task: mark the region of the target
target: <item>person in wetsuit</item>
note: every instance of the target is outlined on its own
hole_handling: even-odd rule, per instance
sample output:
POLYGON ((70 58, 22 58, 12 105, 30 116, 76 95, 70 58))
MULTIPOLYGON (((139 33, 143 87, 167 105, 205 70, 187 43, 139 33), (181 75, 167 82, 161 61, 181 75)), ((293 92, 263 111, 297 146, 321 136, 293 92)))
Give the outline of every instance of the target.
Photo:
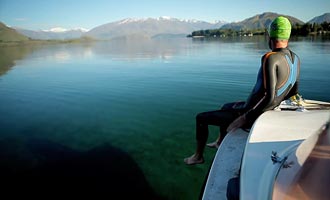
POLYGON ((197 147, 195 153, 191 156, 184 159, 184 162, 189 165, 204 163, 203 153, 208 137, 208 125, 213 125, 220 126, 220 134, 216 141, 207 145, 210 147, 218 147, 225 136, 227 132, 233 131, 239 128, 250 128, 254 122, 263 112, 274 109, 276 107, 283 101, 298 93, 298 86, 300 66, 300 60, 298 56, 288 48, 288 42, 291 32, 291 24, 287 18, 280 16, 273 20, 269 29, 269 46, 272 51, 265 54, 261 60, 261 66, 258 74, 256 83, 251 93, 246 102, 237 102, 225 104, 220 110, 199 113, 196 117, 196 133, 197 147))

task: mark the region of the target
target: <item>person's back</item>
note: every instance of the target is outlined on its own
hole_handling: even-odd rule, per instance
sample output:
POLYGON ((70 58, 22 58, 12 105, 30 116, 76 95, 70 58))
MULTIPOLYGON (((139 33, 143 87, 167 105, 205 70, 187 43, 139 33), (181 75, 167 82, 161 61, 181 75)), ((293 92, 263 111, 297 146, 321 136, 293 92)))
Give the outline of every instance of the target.
POLYGON ((283 100, 288 99, 298 93, 298 88, 300 69, 300 60, 298 56, 287 47, 285 48, 277 48, 272 51, 265 54, 262 59, 263 63, 259 71, 258 75, 257 82, 249 97, 246 102, 245 107, 247 111, 246 117, 253 121, 262 113, 268 110, 271 110, 278 106, 283 100))
POLYGON ((225 105, 223 109, 201 113, 198 114, 196 118, 196 134, 197 146, 195 154, 183 160, 187 164, 198 164, 204 162, 203 154, 208 135, 208 125, 215 125, 220 126, 221 133, 216 142, 207 145, 211 147, 218 147, 226 134, 227 133, 243 126, 251 126, 256 119, 264 112, 272 109, 276 107, 284 100, 298 93, 298 88, 300 65, 299 57, 288 48, 288 41, 290 37, 291 29, 291 25, 288 19, 284 17, 277 17, 271 24, 269 32, 269 46, 272 51, 265 54, 261 60, 261 66, 258 74, 256 83, 250 95, 244 105, 237 107, 235 103, 225 105))

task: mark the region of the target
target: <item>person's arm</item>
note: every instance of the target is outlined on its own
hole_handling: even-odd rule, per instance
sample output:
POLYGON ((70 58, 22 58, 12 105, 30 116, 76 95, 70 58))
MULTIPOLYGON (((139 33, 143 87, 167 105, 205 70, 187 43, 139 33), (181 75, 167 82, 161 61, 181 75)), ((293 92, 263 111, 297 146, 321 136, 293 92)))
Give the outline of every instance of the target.
POLYGON ((298 94, 298 88, 299 84, 298 79, 290 91, 286 96, 286 98, 289 98, 297 94, 298 94))
POLYGON ((297 75, 297 79, 295 83, 288 94, 287 93, 286 98, 289 98, 297 94, 298 94, 299 85, 300 73, 300 60, 298 56, 298 68, 297 75))
POLYGON ((266 108, 273 102, 276 96, 276 90, 277 78, 276 71, 277 65, 276 67, 275 61, 273 57, 271 57, 271 54, 266 54, 263 58, 262 70, 263 72, 263 84, 264 90, 265 92, 263 97, 249 110, 245 113, 245 118, 248 120, 255 120, 264 110, 266 108))

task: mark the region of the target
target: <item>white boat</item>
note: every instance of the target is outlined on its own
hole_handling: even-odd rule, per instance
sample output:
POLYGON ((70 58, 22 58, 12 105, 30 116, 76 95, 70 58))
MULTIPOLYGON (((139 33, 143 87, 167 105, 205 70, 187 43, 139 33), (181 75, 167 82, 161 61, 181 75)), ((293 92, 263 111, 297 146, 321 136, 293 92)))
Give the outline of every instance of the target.
MULTIPOLYGON (((206 182, 202 198, 204 200, 227 200, 227 186, 229 180, 236 177, 238 190, 237 194, 240 200, 297 199, 329 199, 329 195, 322 195, 322 191, 329 189, 324 189, 324 185, 330 186, 330 132, 329 128, 330 112, 330 103, 310 100, 303 100, 304 105, 294 106, 291 104, 282 104, 279 109, 268 111, 261 115, 255 122, 250 131, 247 132, 241 129, 228 133, 217 151, 206 182), (301 176, 303 170, 308 166, 308 170, 311 171, 311 159, 315 161, 315 158, 310 158, 315 149, 320 148, 319 144, 323 140, 323 145, 316 155, 321 154, 319 158, 327 160, 322 162, 323 166, 318 166, 317 171, 323 179, 315 179, 314 184, 314 193, 309 191, 311 187, 298 183, 301 176), (326 135, 325 139, 320 140, 322 133, 326 135), (295 195, 301 195, 296 198, 295 195)), ((312 182, 304 180, 300 179, 306 182, 312 182)))

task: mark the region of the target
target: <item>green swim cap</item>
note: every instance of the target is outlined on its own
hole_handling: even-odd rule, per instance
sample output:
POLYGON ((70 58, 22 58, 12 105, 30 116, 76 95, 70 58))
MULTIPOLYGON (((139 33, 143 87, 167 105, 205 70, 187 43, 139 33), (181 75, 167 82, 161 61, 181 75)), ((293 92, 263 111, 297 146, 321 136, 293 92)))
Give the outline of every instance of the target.
POLYGON ((291 30, 291 25, 290 21, 286 18, 282 16, 278 16, 280 17, 275 18, 271 24, 270 23, 269 32, 270 38, 281 39, 287 40, 290 38, 291 30))

